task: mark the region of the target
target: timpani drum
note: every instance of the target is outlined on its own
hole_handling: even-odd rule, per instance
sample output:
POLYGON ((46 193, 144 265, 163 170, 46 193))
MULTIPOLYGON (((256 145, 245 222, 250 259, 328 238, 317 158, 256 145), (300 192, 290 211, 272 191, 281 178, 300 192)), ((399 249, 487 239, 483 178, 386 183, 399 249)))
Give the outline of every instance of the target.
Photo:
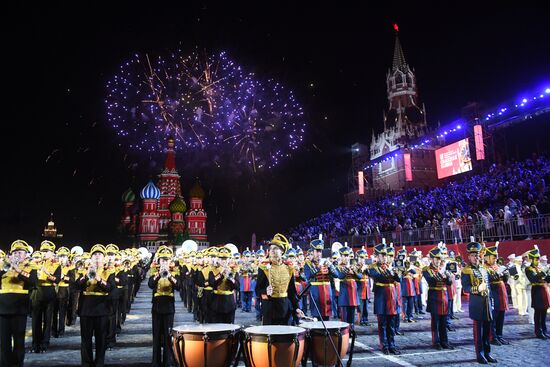
POLYGON ((247 366, 254 367, 294 367, 298 366, 303 356, 305 345, 305 336, 306 330, 300 327, 275 325, 266 325, 264 326, 255 326, 244 329, 244 338, 243 347, 247 366))
POLYGON ((307 329, 308 353, 313 363, 318 366, 334 366, 340 363, 330 340, 331 339, 340 355, 340 359, 344 358, 348 352, 350 335, 350 329, 348 323, 337 321, 324 321, 327 331, 319 320, 312 322, 304 322, 299 325, 307 329))
POLYGON ((238 325, 230 324, 203 324, 199 325, 183 325, 172 328, 172 346, 177 366, 182 367, 225 367, 230 365, 235 358, 237 354, 239 343, 239 332, 242 328, 238 325))

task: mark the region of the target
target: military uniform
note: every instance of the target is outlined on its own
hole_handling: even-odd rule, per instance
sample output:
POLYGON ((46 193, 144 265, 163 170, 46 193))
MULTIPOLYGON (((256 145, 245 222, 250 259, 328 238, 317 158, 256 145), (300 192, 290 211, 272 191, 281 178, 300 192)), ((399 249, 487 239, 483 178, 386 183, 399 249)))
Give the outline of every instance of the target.
MULTIPOLYGON (((396 346, 394 338, 395 334, 393 319, 397 316, 397 294, 395 289, 396 283, 400 281, 399 276, 389 269, 387 264, 376 263, 369 268, 369 274, 373 282, 374 304, 374 312, 377 316, 378 322, 378 332, 381 350, 386 354, 390 353, 401 354, 396 346)), ((387 255, 387 248, 385 244, 381 244, 374 247, 374 255, 387 255)))
MULTIPOLYGON (((236 274, 233 270, 228 269, 229 274, 225 274, 223 267, 213 267, 208 275, 209 283, 213 288, 210 308, 211 316, 211 322, 216 323, 234 323, 236 304, 235 292, 236 286, 236 274)), ((227 248, 219 248, 217 255, 220 258, 229 259, 231 256, 231 251, 227 248)))
MULTIPOLYGON (((429 287, 428 289, 427 310, 431 315, 431 322, 432 344, 435 349, 452 349, 448 341, 447 328, 447 320, 450 300, 448 296, 448 290, 447 286, 451 283, 451 278, 452 274, 442 274, 433 264, 424 268, 422 273, 429 287)), ((442 259, 443 255, 440 248, 436 247, 429 251, 429 255, 432 259, 437 258, 442 259)))
MULTIPOLYGON (((61 279, 58 285, 57 296, 53 316, 53 333, 54 337, 60 337, 64 335, 67 316, 67 312, 69 300, 69 287, 74 275, 71 271, 73 267, 69 265, 65 266, 61 266, 61 279)), ((62 247, 57 252, 58 257, 68 256, 70 253, 69 249, 62 247)))
MULTIPOLYGON (((261 265, 258 271, 258 277, 256 287, 256 293, 259 294, 262 300, 262 321, 263 325, 288 325, 289 319, 292 313, 298 309, 298 302, 294 280, 294 272, 293 268, 283 263, 275 264, 261 265), (267 289, 270 285, 272 288, 272 295, 267 295, 267 289)), ((281 248, 283 255, 289 246, 288 240, 280 234, 276 234, 270 245, 281 248)))
MULTIPOLYGON (((44 259, 41 268, 37 273, 38 279, 38 286, 32 301, 32 344, 34 352, 42 352, 48 349, 50 341, 54 309, 57 296, 55 286, 61 281, 61 268, 55 259, 44 259)), ((40 251, 43 253, 50 250, 53 253, 55 246, 52 242, 46 240, 41 242, 40 251)))
POLYGON ((245 262, 240 271, 239 283, 240 291, 242 302, 242 310, 245 312, 251 312, 252 300, 253 289, 251 285, 252 281, 253 272, 252 265, 250 261, 251 252, 247 249, 243 252, 243 257, 245 258, 245 262))
MULTIPOLYGON (((493 307, 490 295, 489 281, 487 273, 482 265, 470 264, 464 267, 461 277, 464 291, 470 294, 469 301, 469 317, 474 321, 473 326, 475 350, 477 361, 482 364, 492 363, 497 361, 491 356, 490 333, 493 307)), ((476 242, 472 242, 467 245, 467 249, 470 254, 479 254, 482 246, 476 242)))
POLYGON ((535 334, 538 339, 549 339, 550 335, 548 332, 546 324, 546 317, 548 310, 550 307, 550 291, 549 287, 550 279, 550 273, 543 271, 543 270, 539 263, 540 253, 538 247, 536 247, 528 252, 529 259, 531 260, 531 265, 525 269, 525 273, 531 284, 531 289, 532 307, 534 310, 534 316, 535 334))
MULTIPOLYGON (((350 328, 354 328, 355 318, 359 304, 358 291, 358 282, 363 276, 362 272, 357 272, 350 266, 346 264, 337 267, 336 275, 340 278, 340 294, 338 300, 338 304, 342 321, 347 322, 350 326, 350 328)), ((341 257, 348 256, 352 253, 351 249, 346 246, 339 249, 340 255, 341 257)))
MULTIPOLYGON (((508 280, 509 276, 508 270, 503 273, 499 272, 499 265, 495 264, 491 266, 487 264, 485 266, 488 276, 490 285, 490 294, 493 307, 493 318, 491 324, 491 343, 496 345, 509 344, 503 337, 503 330, 505 313, 508 309, 508 295, 505 284, 508 280)), ((498 257, 498 242, 494 246, 486 247, 485 256, 493 256, 498 257)))
MULTIPOLYGON (((331 278, 333 278, 337 272, 335 266, 328 262, 323 265, 316 264, 312 261, 307 260, 304 266, 304 274, 307 282, 311 284, 309 294, 311 307, 311 316, 328 321, 333 311, 331 302, 333 298, 331 283, 331 278), (314 302, 317 306, 315 308, 314 302)), ((324 243, 323 240, 313 240, 310 244, 312 251, 322 251, 324 247, 324 243)))
MULTIPOLYGON (((362 276, 359 280, 358 285, 358 291, 360 319, 360 325, 368 325, 368 304, 370 296, 370 288, 368 272, 368 267, 362 262, 360 262, 362 276)), ((356 253, 357 257, 363 261, 367 258, 367 251, 363 248, 356 253)))
MULTIPOLYGON (((97 275, 101 279, 88 278, 88 271, 75 281, 75 285, 82 291, 79 300, 78 314, 80 318, 81 336, 81 352, 82 366, 91 366, 100 367, 104 366, 104 361, 106 349, 106 341, 108 330, 108 317, 111 313, 112 303, 108 297, 115 287, 115 273, 102 267, 95 270, 97 275), (92 338, 94 338, 95 350, 95 358, 94 358, 92 338)), ((93 246, 90 252, 93 261, 95 252, 105 255, 105 246, 97 244, 93 246)))
MULTIPOLYGON (((0 266, 0 366, 9 366, 22 367, 24 362, 25 348, 25 333, 27 314, 30 302, 29 296, 29 292, 37 283, 37 272, 28 261, 23 261, 19 267, 20 271, 15 271, 12 267, 8 272, 0 266)), ((12 254, 16 251, 22 251, 29 252, 30 247, 24 240, 17 240, 12 243, 10 251, 12 254)), ((0 254, 0 258, 4 257, 4 254, 0 254)))
MULTIPOLYGON (((170 331, 173 326, 175 309, 174 302, 174 295, 179 289, 180 285, 178 281, 179 277, 179 269, 175 266, 171 271, 169 268, 168 276, 164 277, 159 272, 159 267, 151 267, 148 285, 153 291, 152 306, 153 351, 152 367, 166 366, 170 366, 173 360, 172 349, 170 343, 170 331)), ((165 246, 161 246, 157 251, 156 258, 170 260, 172 256, 172 250, 165 246)))

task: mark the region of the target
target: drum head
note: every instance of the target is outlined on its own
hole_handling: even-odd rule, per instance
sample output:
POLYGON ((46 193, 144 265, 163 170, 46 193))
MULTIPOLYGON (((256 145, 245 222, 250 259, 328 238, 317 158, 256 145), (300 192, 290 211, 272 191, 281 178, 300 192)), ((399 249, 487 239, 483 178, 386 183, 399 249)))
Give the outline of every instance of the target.
POLYGON ((243 330, 248 334, 263 335, 292 335, 304 333, 305 329, 301 327, 290 326, 276 325, 266 325, 262 326, 258 326, 250 327, 243 330))
POLYGON ((182 325, 174 327, 173 331, 180 333, 204 334, 205 333, 230 332, 239 330, 242 326, 231 324, 213 323, 215 324, 205 324, 195 325, 191 324, 189 325, 182 325))
MULTIPOLYGON (((331 330, 332 329, 343 329, 348 327, 349 325, 348 323, 339 321, 325 321, 324 323, 327 329, 331 330)), ((323 323, 319 321, 315 321, 313 322, 305 322, 300 324, 301 327, 308 329, 324 329, 323 324, 323 323)))

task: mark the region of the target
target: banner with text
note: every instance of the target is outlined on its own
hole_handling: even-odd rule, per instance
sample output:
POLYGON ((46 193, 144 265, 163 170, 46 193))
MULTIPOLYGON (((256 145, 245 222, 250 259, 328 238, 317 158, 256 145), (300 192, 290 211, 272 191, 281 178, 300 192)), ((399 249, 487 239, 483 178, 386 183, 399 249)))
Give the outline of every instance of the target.
POLYGON ((467 138, 436 150, 435 152, 436 156, 437 174, 439 179, 470 171, 472 170, 472 163, 469 146, 469 139, 467 138))

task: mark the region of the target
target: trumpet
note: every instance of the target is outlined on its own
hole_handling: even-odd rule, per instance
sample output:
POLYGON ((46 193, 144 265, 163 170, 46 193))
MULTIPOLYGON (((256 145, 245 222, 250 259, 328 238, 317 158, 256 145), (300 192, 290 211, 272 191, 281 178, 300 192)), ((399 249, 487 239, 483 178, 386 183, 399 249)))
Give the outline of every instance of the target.
POLYGON ((3 272, 9 272, 12 268, 12 264, 7 258, 3 260, 3 264, 2 269, 3 272))
POLYGON ((97 270, 95 266, 90 266, 88 269, 87 276, 89 280, 95 279, 97 276, 97 270))
POLYGON ((162 267, 164 268, 161 268, 159 273, 161 278, 163 279, 167 279, 168 278, 170 274, 167 268, 166 267, 162 267))

